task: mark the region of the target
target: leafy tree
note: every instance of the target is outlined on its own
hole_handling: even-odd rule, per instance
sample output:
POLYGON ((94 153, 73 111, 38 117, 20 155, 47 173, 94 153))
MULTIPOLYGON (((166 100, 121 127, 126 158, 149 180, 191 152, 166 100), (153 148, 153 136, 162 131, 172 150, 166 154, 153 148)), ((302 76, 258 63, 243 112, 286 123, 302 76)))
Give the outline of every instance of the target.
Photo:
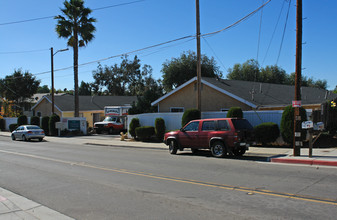
POLYGON ((260 81, 261 79, 260 74, 259 65, 257 61, 253 59, 249 59, 251 60, 247 60, 245 63, 241 64, 235 64, 232 69, 231 67, 228 71, 227 78, 231 80, 235 80, 252 81, 260 81))
MULTIPOLYGON (((290 144, 294 143, 293 142, 294 128, 294 108, 291 106, 287 106, 284 110, 282 116, 280 128, 281 134, 284 141, 290 144)), ((300 111, 301 121, 297 123, 302 123, 302 122, 307 120, 306 110, 302 107, 299 108, 300 111)), ((306 136, 306 130, 302 129, 301 136, 302 140, 304 140, 306 136)))
POLYGON ((31 125, 35 125, 40 126, 40 117, 36 116, 32 116, 30 122, 31 125))
POLYGON ((283 84, 289 84, 289 80, 288 75, 285 70, 284 70, 276 65, 271 65, 273 66, 267 66, 263 68, 261 68, 259 76, 260 82, 270 83, 283 84))
MULTIPOLYGON (((302 75, 301 80, 301 85, 307 87, 313 87, 322 89, 326 90, 327 88, 327 81, 325 80, 318 80, 316 81, 311 77, 308 78, 308 77, 302 75)), ((289 76, 289 84, 291 85, 295 85, 295 73, 291 73, 289 76)))
POLYGON ((201 117, 201 112, 197 109, 187 109, 184 113, 182 117, 182 121, 181 124, 183 128, 188 122, 189 122, 193 120, 200 119, 201 117))
POLYGON ((28 124, 27 123, 28 119, 26 115, 20 115, 17 120, 17 125, 19 126, 28 124))
POLYGON ((91 9, 84 7, 84 0, 71 0, 67 1, 64 1, 64 7, 66 8, 60 9, 65 16, 59 15, 54 18, 57 19, 56 31, 59 38, 68 38, 68 46, 72 47, 74 52, 74 75, 75 105, 74 115, 77 117, 79 116, 79 101, 78 94, 79 96, 78 85, 78 47, 82 47, 91 41, 94 37, 93 33, 94 33, 96 29, 93 24, 97 20, 92 17, 88 18, 89 14, 93 11, 91 9))
POLYGON ((53 114, 49 119, 49 129, 50 133, 52 136, 56 136, 57 135, 56 122, 59 122, 60 121, 60 117, 56 114, 53 114))
MULTIPOLYGON (((174 89, 197 75, 197 55, 191 51, 183 52, 179 58, 172 58, 171 60, 167 60, 163 65, 161 72, 163 73, 163 86, 165 91, 168 92, 174 89)), ((206 77, 217 77, 222 78, 222 73, 219 68, 216 64, 216 62, 213 57, 209 58, 205 55, 201 55, 201 76, 206 77)))
POLYGON ((42 87, 40 86, 38 87, 37 92, 38 93, 49 93, 50 92, 50 88, 49 90, 48 85, 43 85, 42 87))
POLYGON ((230 118, 243 118, 243 112, 241 108, 239 107, 231 107, 227 113, 227 116, 225 117, 230 118))
POLYGON ((0 79, 0 95, 8 100, 13 101, 17 104, 19 105, 23 104, 26 99, 30 99, 37 91, 40 84, 40 81, 36 79, 37 78, 27 71, 23 73, 22 70, 18 69, 20 70, 15 70, 13 74, 11 75, 6 76, 4 79, 0 79))
MULTIPOLYGON (((232 80, 254 81, 258 82, 280 84, 291 85, 295 85, 295 73, 287 74, 285 70, 280 67, 275 65, 267 66, 263 68, 260 68, 258 62, 253 59, 251 59, 242 64, 236 64, 228 70, 227 78, 232 80)), ((301 83, 302 86, 310 87, 314 87, 323 89, 327 89, 327 80, 319 80, 315 81, 312 77, 309 78, 305 76, 302 76, 301 83)))
POLYGON ((151 76, 152 70, 151 66, 147 65, 141 67, 140 60, 135 56, 133 60, 129 60, 127 56, 123 56, 120 65, 116 64, 110 67, 108 66, 102 67, 100 64, 97 68, 93 73, 94 82, 92 83, 92 87, 95 94, 102 95, 125 95, 140 96, 144 93, 146 86, 147 81, 151 76))
POLYGON ((132 108, 130 109, 129 110, 129 114, 152 113, 151 112, 156 112, 156 107, 151 106, 151 103, 159 98, 163 95, 163 90, 161 85, 159 81, 155 81, 151 76, 145 79, 145 90, 142 96, 138 96, 136 102, 132 104, 132 108))
POLYGON ((82 80, 79 88, 79 95, 86 96, 91 96, 91 87, 90 83, 86 83, 83 81, 82 80))

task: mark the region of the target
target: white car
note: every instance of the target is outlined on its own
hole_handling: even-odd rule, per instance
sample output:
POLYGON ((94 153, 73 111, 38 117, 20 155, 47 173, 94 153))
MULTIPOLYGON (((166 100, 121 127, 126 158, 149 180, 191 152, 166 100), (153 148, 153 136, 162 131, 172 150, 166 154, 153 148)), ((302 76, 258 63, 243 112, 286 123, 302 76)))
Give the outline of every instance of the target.
POLYGON ((25 141, 29 141, 32 139, 37 139, 40 141, 42 141, 45 136, 45 131, 38 126, 34 125, 21 125, 23 126, 19 126, 17 129, 12 132, 11 136, 12 140, 20 139, 21 140, 25 141))

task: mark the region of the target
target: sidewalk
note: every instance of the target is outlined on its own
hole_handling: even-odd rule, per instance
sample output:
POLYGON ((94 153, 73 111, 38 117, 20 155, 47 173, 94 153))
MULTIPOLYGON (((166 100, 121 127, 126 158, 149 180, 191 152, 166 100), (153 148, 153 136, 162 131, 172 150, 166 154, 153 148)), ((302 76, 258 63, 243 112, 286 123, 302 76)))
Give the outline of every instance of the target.
POLYGON ((23 220, 21 219, 30 220, 40 219, 61 220, 71 220, 72 218, 66 216, 58 212, 48 208, 21 196, 15 194, 7 190, 0 188, 0 219, 5 220, 23 220))

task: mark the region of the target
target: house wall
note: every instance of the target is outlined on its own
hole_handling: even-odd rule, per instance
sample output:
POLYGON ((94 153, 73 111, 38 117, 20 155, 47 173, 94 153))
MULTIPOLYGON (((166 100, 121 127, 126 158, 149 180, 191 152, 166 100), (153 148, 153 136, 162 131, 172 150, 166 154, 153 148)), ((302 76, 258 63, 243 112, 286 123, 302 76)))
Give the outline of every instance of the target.
MULTIPOLYGON (((206 85, 202 84, 201 99, 201 107, 202 111, 219 111, 222 109, 229 109, 230 107, 237 106, 242 108, 242 110, 251 110, 251 107, 241 102, 237 101, 237 100, 218 91, 206 85)), ((196 83, 192 83, 176 92, 160 102, 159 101, 159 105, 158 112, 170 112, 170 107, 184 107, 184 110, 192 108, 196 108, 197 103, 196 96, 196 83)))
MULTIPOLYGON (((100 110, 98 111, 80 111, 79 114, 80 112, 80 117, 85 117, 88 123, 89 128, 90 127, 93 127, 94 122, 93 121, 93 117, 95 116, 92 116, 96 113, 100 114, 100 118, 103 118, 104 116, 104 110, 100 110)), ((63 112, 62 117, 74 117, 74 112, 72 111, 68 111, 70 112, 63 112)))
MULTIPOLYGON (((42 118, 44 116, 51 116, 52 110, 52 106, 50 102, 49 102, 45 99, 43 100, 34 108, 35 114, 36 116, 38 112, 42 112, 41 113, 42 118)), ((62 114, 57 108, 56 108, 54 108, 55 114, 59 115, 61 118, 62 114)))

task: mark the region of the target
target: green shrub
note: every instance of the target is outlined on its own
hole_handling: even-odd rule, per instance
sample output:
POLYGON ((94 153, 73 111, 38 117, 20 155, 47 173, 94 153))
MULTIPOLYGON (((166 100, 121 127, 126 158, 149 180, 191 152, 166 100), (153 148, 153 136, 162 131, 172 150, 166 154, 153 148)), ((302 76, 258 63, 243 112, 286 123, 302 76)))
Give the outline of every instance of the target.
POLYGON ((57 132, 58 134, 55 124, 60 121, 60 117, 57 115, 55 114, 51 116, 49 120, 49 129, 50 135, 55 136, 57 136, 57 132))
POLYGON ((6 123, 5 119, 1 118, 0 121, 0 130, 3 131, 4 131, 6 127, 6 123))
POLYGON ((182 121, 181 124, 183 128, 188 122, 190 122, 192 120, 200 119, 201 117, 201 112, 197 109, 189 109, 185 111, 182 117, 182 121))
POLYGON ((231 107, 228 112, 226 117, 229 118, 243 118, 243 113, 241 108, 239 107, 231 107))
POLYGON ((42 128, 47 136, 48 134, 49 136, 49 121, 50 117, 49 116, 45 116, 42 118, 42 122, 41 124, 42 128))
POLYGON ((140 127, 140 123, 138 118, 133 118, 130 123, 129 127, 129 131, 128 131, 130 135, 134 138, 136 137, 136 128, 140 127))
POLYGON ((157 139, 161 141, 163 140, 166 128, 164 119, 162 118, 156 118, 155 121, 155 131, 156 137, 159 138, 157 139))
POLYGON ((31 119, 30 123, 31 125, 35 125, 40 126, 40 117, 36 116, 32 116, 31 119))
POLYGON ((29 123, 27 122, 28 120, 26 115, 20 115, 17 120, 17 122, 18 126, 25 125, 27 125, 29 123))
MULTIPOLYGON (((293 142, 294 130, 294 108, 291 106, 287 106, 284 110, 283 115, 282 113, 281 125, 280 127, 281 133, 283 140, 289 144, 292 144, 293 142)), ((301 106, 300 111, 301 121, 297 123, 302 123, 302 122, 307 120, 306 112, 304 108, 302 107, 301 106)), ((301 136, 301 137, 303 141, 306 137, 306 130, 302 129, 301 136)))
POLYGON ((271 143, 276 141, 280 134, 280 131, 278 125, 272 122, 266 122, 268 123, 263 123, 254 127, 254 133, 256 141, 262 143, 263 145, 267 143, 271 143))
POLYGON ((145 140, 149 140, 155 133, 155 128, 152 126, 144 126, 142 127, 138 127, 135 129, 136 135, 138 139, 143 141, 145 140))
POLYGON ((14 131, 18 126, 18 124, 10 124, 9 127, 10 132, 14 131))

